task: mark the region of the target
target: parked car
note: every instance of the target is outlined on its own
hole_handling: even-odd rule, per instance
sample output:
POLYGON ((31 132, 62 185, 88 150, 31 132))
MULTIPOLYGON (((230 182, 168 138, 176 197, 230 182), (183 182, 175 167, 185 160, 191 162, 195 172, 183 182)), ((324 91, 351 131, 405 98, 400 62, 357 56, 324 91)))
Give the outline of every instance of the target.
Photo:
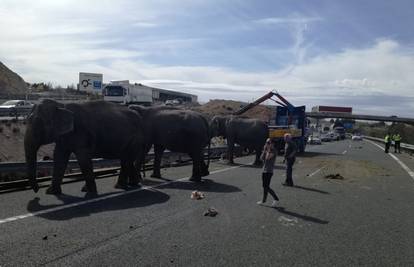
POLYGON ((309 136, 308 141, 309 144, 318 144, 320 145, 322 143, 320 138, 317 136, 309 136))
POLYGON ((329 133, 332 141, 333 140, 339 141, 341 137, 340 136, 338 133, 334 132, 331 132, 329 133))
POLYGON ((165 101, 165 105, 170 105, 175 106, 173 105, 178 105, 182 104, 182 101, 179 99, 174 99, 172 100, 167 100, 165 101))
POLYGON ((322 134, 320 138, 322 142, 328 142, 332 141, 330 134, 322 134))
POLYGON ((351 137, 352 141, 362 141, 363 139, 364 138, 360 135, 352 135, 352 139, 351 137))
POLYGON ((4 114, 12 116, 16 115, 22 112, 22 111, 26 111, 30 109, 34 106, 34 104, 28 101, 24 100, 9 100, 0 105, 0 113, 4 115, 4 114))

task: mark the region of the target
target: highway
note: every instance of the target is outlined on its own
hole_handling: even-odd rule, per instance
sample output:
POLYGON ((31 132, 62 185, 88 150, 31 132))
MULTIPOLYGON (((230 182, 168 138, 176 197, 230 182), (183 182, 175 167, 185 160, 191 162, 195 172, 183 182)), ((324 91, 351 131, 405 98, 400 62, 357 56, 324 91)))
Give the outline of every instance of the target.
POLYGON ((407 154, 394 154, 399 162, 370 141, 355 142, 345 140, 321 145, 309 146, 304 156, 298 157, 294 170, 295 188, 283 187, 284 169, 282 158, 278 158, 271 186, 281 198, 277 208, 270 208, 270 197, 267 206, 259 206, 255 203, 261 198, 261 169, 250 167, 253 157, 236 158, 236 166, 229 166, 217 161, 210 165, 211 174, 201 185, 186 181, 191 171, 191 166, 163 169, 164 180, 147 179, 143 188, 124 192, 113 188, 115 177, 97 180, 99 196, 95 198, 86 198, 80 190, 81 183, 70 183, 63 186, 64 195, 57 197, 44 194, 44 187, 36 194, 30 190, 0 194, 0 266, 31 266, 35 265, 60 266, 263 266, 414 266, 414 177, 410 176, 414 167, 414 158, 407 154), (199 190, 206 194, 203 200, 190 200, 192 190, 199 190), (202 215, 211 206, 220 212, 215 218, 202 215), (340 174, 344 179, 328 179, 324 177, 330 174, 340 174))

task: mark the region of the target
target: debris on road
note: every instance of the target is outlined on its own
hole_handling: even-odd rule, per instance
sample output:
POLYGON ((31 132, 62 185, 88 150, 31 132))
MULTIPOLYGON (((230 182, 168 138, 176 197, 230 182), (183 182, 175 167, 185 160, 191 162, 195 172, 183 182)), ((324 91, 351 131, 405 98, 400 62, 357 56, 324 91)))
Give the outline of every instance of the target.
POLYGON ((205 195, 201 192, 197 191, 193 191, 191 194, 191 199, 201 200, 201 199, 205 198, 205 195))
POLYGON ((48 238, 47 234, 46 236, 45 236, 41 239, 46 240, 48 239, 48 238))
POLYGON ((204 217, 205 216, 215 217, 218 213, 218 211, 214 208, 210 208, 204 213, 204 217))
POLYGON ((328 179, 336 179, 343 180, 344 178, 343 176, 338 173, 337 174, 333 174, 325 175, 325 178, 328 179))

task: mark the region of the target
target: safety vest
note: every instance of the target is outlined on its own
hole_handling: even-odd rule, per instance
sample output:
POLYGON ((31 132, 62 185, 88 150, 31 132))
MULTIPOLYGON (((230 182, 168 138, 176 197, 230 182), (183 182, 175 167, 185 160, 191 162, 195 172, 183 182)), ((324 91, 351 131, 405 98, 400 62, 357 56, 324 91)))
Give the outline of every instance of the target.
POLYGON ((390 142, 390 136, 388 135, 386 135, 384 140, 386 143, 390 142))
POLYGON ((394 141, 401 141, 402 138, 401 137, 399 134, 397 134, 393 136, 394 141))

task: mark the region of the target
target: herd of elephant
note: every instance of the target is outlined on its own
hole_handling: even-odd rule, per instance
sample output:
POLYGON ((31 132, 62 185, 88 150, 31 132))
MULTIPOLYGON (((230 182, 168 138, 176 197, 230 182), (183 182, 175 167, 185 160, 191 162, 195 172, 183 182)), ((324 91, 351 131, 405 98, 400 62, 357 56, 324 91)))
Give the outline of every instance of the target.
POLYGON ((151 176, 161 178, 160 168, 162 155, 165 149, 175 152, 187 153, 191 158, 193 162, 191 181, 198 182, 204 176, 209 175, 208 166, 204 161, 204 147, 210 147, 211 137, 221 136, 227 139, 229 163, 233 163, 233 150, 235 143, 256 153, 256 158, 254 164, 260 165, 260 154, 268 135, 268 129, 266 124, 259 120, 228 116, 216 116, 209 120, 199 112, 166 106, 158 106, 146 107, 135 105, 127 107, 104 101, 93 101, 80 104, 76 103, 64 104, 51 100, 44 100, 39 104, 34 106, 28 117, 24 143, 25 155, 30 185, 36 193, 39 189, 36 178, 37 153, 41 145, 55 143, 53 155, 53 172, 51 185, 46 190, 46 194, 62 194, 61 184, 71 153, 75 154, 85 181, 82 191, 90 193, 97 193, 92 162, 92 158, 120 159, 121 170, 115 187, 123 189, 140 185, 141 179, 140 169, 145 160, 146 155, 153 146, 154 152, 154 168, 151 176))

